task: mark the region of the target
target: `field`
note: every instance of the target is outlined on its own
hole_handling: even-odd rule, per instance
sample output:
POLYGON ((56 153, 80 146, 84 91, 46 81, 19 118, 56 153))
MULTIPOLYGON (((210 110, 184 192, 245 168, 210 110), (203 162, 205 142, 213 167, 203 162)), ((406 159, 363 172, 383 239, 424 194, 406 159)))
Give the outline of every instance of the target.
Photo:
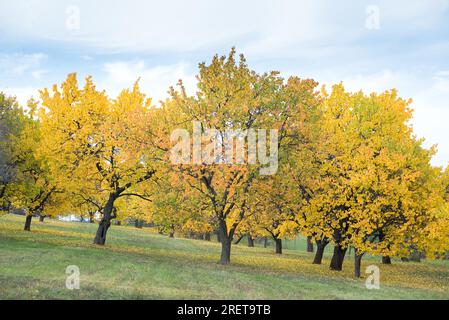
POLYGON ((424 261, 420 263, 404 262, 394 259, 392 265, 381 265, 377 257, 366 257, 362 263, 362 271, 367 265, 374 264, 380 266, 381 278, 380 290, 368 290, 365 286, 365 279, 353 279, 353 255, 347 257, 343 272, 335 272, 328 270, 330 255, 327 251, 322 266, 312 265, 313 253, 308 253, 298 244, 295 249, 287 249, 282 256, 274 255, 272 248, 247 248, 244 241, 232 248, 232 263, 229 267, 217 264, 221 246, 216 242, 177 238, 171 239, 150 229, 140 229, 124 226, 111 226, 106 247, 99 247, 91 244, 96 228, 93 224, 47 220, 41 223, 34 219, 31 232, 22 232, 24 216, 5 215, 0 217, 0 299, 449 299, 449 261, 424 261), (67 275, 65 271, 68 265, 77 265, 80 270, 80 290, 68 290, 65 285, 67 275))

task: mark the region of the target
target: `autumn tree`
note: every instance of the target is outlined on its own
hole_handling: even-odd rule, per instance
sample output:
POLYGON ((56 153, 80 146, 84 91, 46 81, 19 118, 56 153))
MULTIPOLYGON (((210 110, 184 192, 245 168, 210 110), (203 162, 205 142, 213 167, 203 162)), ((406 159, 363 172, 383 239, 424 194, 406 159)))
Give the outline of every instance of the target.
POLYGON ((17 170, 18 180, 15 185, 13 194, 11 197, 12 202, 15 206, 22 207, 26 209, 25 231, 30 231, 33 216, 39 213, 41 217, 46 216, 44 212, 50 205, 57 206, 56 195, 63 192, 62 188, 58 184, 51 172, 47 159, 39 151, 42 139, 42 135, 40 123, 35 116, 36 102, 30 99, 29 105, 29 109, 23 122, 23 127, 19 134, 11 139, 11 144, 13 147, 12 156, 17 166, 17 170))
MULTIPOLYGON (((56 172, 61 184, 66 184, 67 180, 74 182, 69 185, 73 188, 82 187, 87 180, 91 186, 96 186, 91 192, 104 194, 98 199, 104 199, 101 208, 102 217, 94 240, 95 244, 104 245, 111 222, 116 216, 115 203, 120 197, 134 196, 146 201, 149 200, 140 185, 144 184, 155 176, 158 156, 154 151, 151 130, 152 112, 150 106, 151 100, 146 98, 140 91, 137 82, 131 90, 123 90, 116 99, 110 100, 105 92, 97 90, 90 77, 86 78, 85 87, 79 88, 75 74, 70 74, 59 90, 55 84, 51 93, 47 88, 41 91, 42 107, 40 115, 43 134, 42 152, 46 154, 52 168, 56 172)), ((71 191, 77 194, 77 189, 71 191)))
MULTIPOLYGON (((280 130, 287 117, 286 106, 282 101, 283 80, 279 77, 277 72, 271 72, 260 75, 249 69, 242 54, 239 61, 235 61, 235 51, 233 48, 228 57, 213 57, 211 65, 199 64, 198 89, 196 96, 189 96, 180 82, 178 90, 170 90, 171 99, 164 104, 165 113, 177 114, 177 118, 168 125, 173 129, 184 129, 193 134, 192 121, 197 122, 201 139, 192 149, 208 145, 212 139, 219 150, 218 156, 206 157, 210 160, 205 162, 200 150, 200 158, 196 159, 195 150, 187 152, 192 156, 192 162, 174 164, 173 169, 178 171, 190 187, 195 189, 209 202, 218 228, 222 246, 220 262, 227 265, 230 261, 231 245, 236 229, 246 216, 246 203, 249 196, 248 191, 252 183, 258 179, 262 165, 257 163, 250 165, 242 159, 236 159, 234 152, 228 157, 224 157, 224 142, 235 138, 247 146, 248 138, 244 133, 251 129, 275 129, 280 130), (214 129, 214 137, 207 139, 203 135, 207 129, 214 129), (229 132, 239 130, 243 135, 235 137, 229 132)), ((208 151, 213 153, 216 149, 208 151)))
POLYGON ((298 208, 294 200, 295 194, 288 173, 288 167, 282 166, 276 175, 263 177, 256 183, 252 185, 251 191, 253 195, 249 201, 248 206, 249 219, 248 223, 253 228, 252 236, 258 235, 263 237, 268 236, 272 238, 275 244, 275 253, 282 254, 282 239, 289 233, 291 236, 291 230, 286 231, 285 226, 286 222, 293 220, 297 209, 298 208))
POLYGON ((10 201, 9 197, 11 194, 10 190, 14 183, 18 182, 18 162, 14 155, 14 150, 18 141, 17 138, 22 130, 26 121, 26 115, 14 97, 9 97, 0 91, 0 209, 2 211, 10 207, 10 201))
POLYGON ((347 93, 341 84, 333 87, 332 94, 327 94, 324 90, 320 136, 315 154, 317 166, 315 183, 309 184, 310 202, 309 211, 303 222, 319 241, 334 242, 334 252, 330 267, 334 270, 341 270, 347 248, 352 245, 356 250, 356 265, 355 274, 360 276, 360 261, 365 252, 387 256, 398 254, 400 246, 404 250, 413 246, 414 234, 428 224, 432 219, 432 211, 437 205, 440 194, 435 182, 439 172, 429 164, 433 151, 424 149, 421 145, 422 141, 416 140, 408 123, 412 113, 408 106, 410 102, 399 98, 394 90, 366 96, 361 92, 355 93, 347 93))

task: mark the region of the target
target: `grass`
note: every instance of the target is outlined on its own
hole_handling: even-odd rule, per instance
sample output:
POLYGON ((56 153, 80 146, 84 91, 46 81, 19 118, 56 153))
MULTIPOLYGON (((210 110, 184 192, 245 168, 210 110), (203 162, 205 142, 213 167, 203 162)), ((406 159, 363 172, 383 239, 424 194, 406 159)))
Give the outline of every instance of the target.
POLYGON ((230 267, 217 264, 221 246, 215 242, 185 239, 172 239, 156 233, 150 229, 139 229, 123 226, 112 226, 108 234, 107 246, 99 247, 91 244, 97 226, 92 224, 46 220, 43 224, 34 219, 31 232, 22 231, 24 217, 11 215, 0 216, 0 299, 449 299, 449 263, 445 261, 424 261, 420 263, 393 261, 393 265, 380 265, 379 258, 371 257, 364 259, 362 268, 372 264, 378 265, 381 273, 381 289, 368 291, 365 286, 365 279, 353 279, 352 255, 345 262, 343 273, 328 270, 330 255, 327 251, 322 265, 312 265, 313 254, 307 252, 303 249, 287 250, 280 256, 273 253, 273 249, 260 247, 251 248, 245 247, 245 242, 233 247, 230 267), (80 290, 69 290, 65 288, 66 275, 65 270, 70 264, 80 267, 80 290))

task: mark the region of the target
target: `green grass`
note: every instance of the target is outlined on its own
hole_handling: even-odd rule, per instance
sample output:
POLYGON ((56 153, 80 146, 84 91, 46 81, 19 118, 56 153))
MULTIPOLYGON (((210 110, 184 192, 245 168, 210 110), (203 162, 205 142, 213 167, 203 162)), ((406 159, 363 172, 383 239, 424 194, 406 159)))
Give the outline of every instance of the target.
POLYGON ((81 223, 70 223, 51 220, 41 223, 34 219, 31 232, 22 231, 24 216, 5 215, 0 217, 0 299, 304 299, 449 299, 449 263, 445 261, 424 261, 420 263, 403 263, 396 259, 391 266, 380 265, 377 257, 364 259, 362 267, 376 263, 381 269, 381 289, 368 291, 365 286, 365 279, 353 279, 352 274, 352 255, 347 258, 343 272, 328 271, 329 253, 326 253, 322 266, 312 265, 313 254, 305 252, 304 247, 299 250, 286 250, 282 256, 275 255, 272 248, 247 248, 244 241, 232 249, 232 265, 226 266, 217 265, 220 249, 219 243, 186 239, 171 239, 147 229, 112 226, 109 232, 106 247, 99 247, 91 244, 97 225, 81 223), (68 265, 77 265, 81 271, 80 290, 68 290, 65 286, 66 277, 65 270, 68 265))

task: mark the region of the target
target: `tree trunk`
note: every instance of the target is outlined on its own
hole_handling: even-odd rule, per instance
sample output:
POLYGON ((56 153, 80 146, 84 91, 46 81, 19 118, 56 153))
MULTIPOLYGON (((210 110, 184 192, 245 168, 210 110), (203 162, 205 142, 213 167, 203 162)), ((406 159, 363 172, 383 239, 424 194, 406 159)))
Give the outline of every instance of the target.
POLYGON ((219 230, 217 233, 217 242, 221 243, 222 241, 221 233, 219 230))
POLYGON ((94 223, 94 213, 89 212, 89 223, 94 223))
POLYGON ((169 238, 174 238, 174 232, 172 231, 170 231, 169 236, 169 238))
POLYGON ((339 245, 335 245, 334 247, 334 251, 332 259, 330 265, 330 269, 333 270, 340 271, 342 270, 344 258, 347 250, 347 248, 343 248, 339 245))
POLYGON ((209 232, 207 232, 206 234, 205 232, 204 239, 206 241, 211 241, 211 236, 209 232))
POLYGON ((278 254, 282 254, 282 240, 277 238, 273 239, 275 240, 275 253, 278 254))
POLYGON ((409 259, 406 257, 401 257, 401 261, 404 262, 409 262, 409 259))
POLYGON ((107 232, 111 224, 112 216, 114 201, 115 201, 117 197, 115 194, 111 193, 107 202, 104 208, 103 216, 99 224, 96 235, 94 239, 94 244, 100 245, 104 245, 106 241, 106 238, 107 232))
POLYGON ((224 265, 228 265, 230 262, 231 247, 232 241, 227 237, 223 237, 223 239, 221 243, 222 245, 221 256, 220 260, 220 264, 224 265))
POLYGON ((248 247, 254 247, 254 239, 250 236, 252 235, 249 235, 247 236, 248 240, 248 247))
POLYGON ((266 236, 264 239, 264 248, 267 248, 267 244, 268 240, 266 236))
POLYGON ((135 222, 135 227, 140 229, 141 227, 142 229, 142 224, 140 220, 138 219, 136 219, 135 222))
POLYGON ((312 237, 310 236, 308 236, 307 239, 307 252, 312 252, 313 254, 314 250, 314 249, 312 241, 312 237))
POLYGON ((421 258, 423 258, 424 257, 422 253, 416 250, 413 250, 410 255, 410 258, 409 256, 410 261, 417 262, 421 262, 421 258))
POLYGON ((358 253, 356 249, 355 251, 354 269, 354 275, 356 278, 360 278, 361 276, 361 262, 363 255, 363 253, 361 254, 358 253))
POLYGON ((34 216, 30 215, 27 215, 26 218, 24 227, 24 231, 31 231, 31 227, 32 217, 34 216))
POLYGON ((230 263, 230 259, 232 242, 233 234, 228 234, 227 225, 226 226, 226 221, 220 219, 219 224, 219 230, 218 234, 221 241, 222 249, 221 251, 220 264, 225 265, 231 264, 230 263))
POLYGON ((329 242, 327 241, 317 240, 316 242, 317 246, 317 250, 313 261, 313 264, 321 264, 325 248, 329 242))
POLYGON ((44 215, 40 215, 39 218, 39 222, 44 222, 45 216, 44 215))
POLYGON ((391 258, 388 256, 382 256, 382 264, 391 264, 391 258))

